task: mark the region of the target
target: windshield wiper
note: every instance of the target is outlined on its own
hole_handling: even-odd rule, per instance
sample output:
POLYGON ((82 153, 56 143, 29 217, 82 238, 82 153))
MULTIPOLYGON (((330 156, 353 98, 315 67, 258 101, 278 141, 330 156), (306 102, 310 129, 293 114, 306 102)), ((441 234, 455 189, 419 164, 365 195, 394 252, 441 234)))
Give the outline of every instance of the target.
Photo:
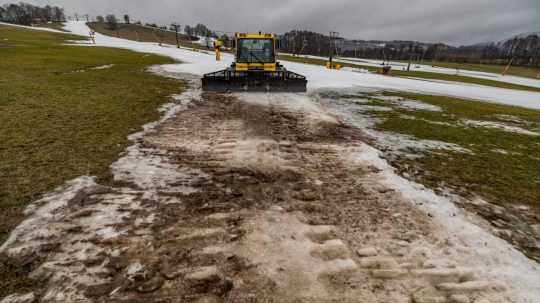
POLYGON ((256 59, 259 63, 264 64, 266 63, 262 60, 251 51, 249 51, 249 53, 251 56, 251 57, 256 59))

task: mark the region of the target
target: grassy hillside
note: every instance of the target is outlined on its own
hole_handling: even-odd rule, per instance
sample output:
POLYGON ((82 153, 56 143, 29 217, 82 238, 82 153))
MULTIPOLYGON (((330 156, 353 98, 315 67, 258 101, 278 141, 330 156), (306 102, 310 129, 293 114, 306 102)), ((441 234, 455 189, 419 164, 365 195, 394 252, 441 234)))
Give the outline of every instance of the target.
MULTIPOLYGON (((9 233, 23 218, 22 210, 30 202, 72 178, 82 175, 94 175, 105 182, 109 177, 109 166, 129 143, 125 136, 140 129, 142 124, 159 119, 157 108, 168 101, 171 94, 180 92, 183 84, 176 81, 156 76, 144 71, 150 65, 172 63, 168 58, 115 49, 61 45, 67 40, 83 39, 75 36, 0 26, 0 59, 0 140, 0 244, 5 240, 9 233), (113 65, 109 68, 93 69, 105 65, 113 65)), ((28 270, 0 255, 0 298, 5 294, 23 290, 36 283, 24 279, 20 271, 28 270)))
MULTIPOLYGON (((109 30, 104 23, 95 23, 89 23, 89 26, 96 32, 106 35, 135 41, 160 43, 176 45, 176 34, 171 31, 164 31, 159 29, 133 24, 118 24, 118 30, 109 30)), ((186 35, 179 34, 180 41, 180 45, 184 47, 200 49, 208 49, 200 45, 191 42, 186 35)))
MULTIPOLYGON (((456 63, 450 62, 423 62, 420 64, 432 65, 440 67, 453 68, 476 71, 493 73, 497 74, 501 74, 505 67, 501 65, 487 64, 456 63)), ((540 68, 536 68, 517 66, 511 66, 506 75, 511 75, 524 77, 536 79, 540 70, 540 68)))

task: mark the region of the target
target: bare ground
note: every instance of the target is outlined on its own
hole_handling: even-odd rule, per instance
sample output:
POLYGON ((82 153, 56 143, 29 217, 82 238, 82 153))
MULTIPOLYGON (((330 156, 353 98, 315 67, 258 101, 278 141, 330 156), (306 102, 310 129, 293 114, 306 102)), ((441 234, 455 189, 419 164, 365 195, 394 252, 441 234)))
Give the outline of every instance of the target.
POLYGON ((154 132, 138 139, 136 145, 113 167, 118 181, 114 187, 97 186, 90 177, 77 179, 62 190, 37 203, 44 207, 29 209, 30 218, 19 227, 1 250, 34 266, 33 275, 48 278, 45 288, 32 294, 42 302, 255 302, 508 302, 507 286, 483 277, 476 268, 464 266, 463 258, 472 252, 454 239, 442 237, 429 215, 413 207, 400 194, 381 184, 378 169, 355 164, 347 160, 347 153, 364 145, 363 134, 312 105, 303 104, 294 99, 255 95, 247 97, 209 94, 195 100, 185 109, 164 123, 154 132))

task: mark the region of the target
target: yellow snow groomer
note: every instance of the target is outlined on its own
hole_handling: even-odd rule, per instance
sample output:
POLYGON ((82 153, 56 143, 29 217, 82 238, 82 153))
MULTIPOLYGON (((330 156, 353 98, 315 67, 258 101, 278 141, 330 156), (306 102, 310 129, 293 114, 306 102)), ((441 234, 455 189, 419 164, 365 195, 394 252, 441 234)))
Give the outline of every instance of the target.
POLYGON ((307 86, 307 81, 305 76, 286 70, 276 59, 276 36, 271 34, 236 33, 234 42, 235 62, 227 69, 207 74, 202 78, 202 88, 204 91, 221 92, 243 92, 247 91, 264 92, 306 92, 307 86))

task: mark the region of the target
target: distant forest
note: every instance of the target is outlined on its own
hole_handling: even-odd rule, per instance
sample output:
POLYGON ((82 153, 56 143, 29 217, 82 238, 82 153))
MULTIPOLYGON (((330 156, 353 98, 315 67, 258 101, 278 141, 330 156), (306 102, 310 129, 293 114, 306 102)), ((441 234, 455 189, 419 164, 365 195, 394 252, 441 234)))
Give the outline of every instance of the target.
POLYGON ((66 19, 63 9, 55 6, 48 6, 40 7, 25 3, 20 3, 18 4, 6 4, 0 7, 0 21, 3 22, 24 25, 28 25, 47 22, 62 22, 66 19))
POLYGON ((540 67, 540 33, 518 36, 499 43, 489 43, 456 47, 440 43, 435 44, 412 41, 378 41, 348 40, 341 38, 332 38, 326 35, 309 31, 291 31, 281 36, 281 50, 289 53, 325 56, 329 56, 331 51, 333 55, 384 60, 440 61, 467 63, 506 64, 510 62, 514 65, 540 67))

